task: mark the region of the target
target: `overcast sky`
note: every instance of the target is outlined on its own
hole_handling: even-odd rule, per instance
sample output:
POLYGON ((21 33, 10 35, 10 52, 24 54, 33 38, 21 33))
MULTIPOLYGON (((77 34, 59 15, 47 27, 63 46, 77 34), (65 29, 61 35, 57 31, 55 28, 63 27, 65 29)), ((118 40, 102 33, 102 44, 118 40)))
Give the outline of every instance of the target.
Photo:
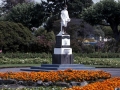
MULTIPOLYGON (((99 0, 93 0, 94 3, 101 1, 99 0)), ((40 2, 42 0, 35 0, 36 2, 40 2)), ((117 0, 116 0, 114 1, 119 1, 117 0)), ((45 0, 45 1, 46 1, 47 0, 45 0)))
MULTIPOLYGON (((95 3, 99 1, 101 0, 93 0, 94 4, 95 3)), ((35 0, 33 1, 39 2, 42 0, 35 0)), ((45 1, 46 1, 47 0, 45 0, 45 1)))
MULTIPOLYGON (((93 0, 94 3, 101 1, 99 0, 93 0)), ((33 0, 39 3, 41 0, 33 0)), ((1 2, 1 0, 0 0, 0 4, 1 2)), ((119 0, 114 0, 117 1, 119 0)), ((45 1, 47 0, 43 0, 45 1)))

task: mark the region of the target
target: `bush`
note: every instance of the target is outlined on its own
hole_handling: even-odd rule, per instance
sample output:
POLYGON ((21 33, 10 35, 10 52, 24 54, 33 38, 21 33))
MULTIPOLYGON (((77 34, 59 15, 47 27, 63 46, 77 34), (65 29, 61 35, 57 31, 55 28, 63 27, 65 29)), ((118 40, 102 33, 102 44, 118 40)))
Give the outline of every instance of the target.
POLYGON ((99 52, 96 52, 92 53, 74 53, 75 58, 76 56, 83 57, 96 58, 120 58, 120 53, 109 53, 111 52, 105 53, 99 52))
POLYGON ((7 53, 3 54, 5 53, 0 53, 0 58, 6 57, 7 58, 13 59, 16 58, 20 59, 33 58, 40 58, 38 57, 43 58, 52 58, 52 55, 51 54, 41 53, 7 53))
POLYGON ((18 4, 12 8, 9 14, 5 17, 7 21, 11 21, 15 22, 19 23, 18 22, 22 23, 22 24, 30 29, 30 28, 34 27, 38 27, 43 23, 43 19, 45 19, 44 11, 45 9, 42 4, 27 3, 21 3, 23 4, 18 4))
POLYGON ((82 47, 82 53, 93 53, 95 51, 95 47, 91 45, 82 45, 81 49, 82 47))
POLYGON ((31 41, 33 36, 32 35, 29 29, 23 26, 22 24, 18 23, 11 22, 5 21, 1 21, 0 24, 0 37, 1 35, 0 40, 0 46, 2 46, 2 48, 3 52, 7 52, 7 51, 11 52, 22 51, 27 51, 28 46, 31 41))
POLYGON ((37 30, 34 32, 34 34, 36 37, 34 41, 31 45, 31 49, 29 49, 33 52, 35 52, 44 53, 42 52, 48 53, 52 53, 55 42, 55 36, 53 31, 49 32, 46 32, 48 31, 43 28, 41 28, 37 30))
POLYGON ((78 40, 73 40, 75 39, 71 40, 71 45, 73 52, 78 53, 93 53, 95 50, 95 46, 89 45, 82 45, 84 44, 80 41, 79 43, 78 40))
POLYGON ((103 47, 102 52, 109 52, 116 53, 120 53, 120 42, 117 42, 117 41, 113 39, 111 40, 107 42, 106 41, 104 48, 103 47))
POLYGON ((71 47, 73 51, 73 52, 78 53, 80 53, 82 51, 81 48, 81 43, 76 40, 72 39, 74 40, 71 40, 71 47))

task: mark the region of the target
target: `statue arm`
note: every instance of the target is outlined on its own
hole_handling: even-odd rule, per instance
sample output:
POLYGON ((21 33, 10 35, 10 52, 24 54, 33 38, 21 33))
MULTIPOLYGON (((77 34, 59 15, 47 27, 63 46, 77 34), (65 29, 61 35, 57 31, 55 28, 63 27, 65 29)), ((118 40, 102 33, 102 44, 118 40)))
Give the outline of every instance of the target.
POLYGON ((65 21, 70 22, 70 20, 69 16, 68 11, 61 11, 61 22, 67 22, 65 21))
POLYGON ((63 16, 63 12, 61 10, 61 21, 64 22, 65 21, 63 16))
POLYGON ((70 21, 69 15, 67 10, 67 19, 69 23, 70 21))

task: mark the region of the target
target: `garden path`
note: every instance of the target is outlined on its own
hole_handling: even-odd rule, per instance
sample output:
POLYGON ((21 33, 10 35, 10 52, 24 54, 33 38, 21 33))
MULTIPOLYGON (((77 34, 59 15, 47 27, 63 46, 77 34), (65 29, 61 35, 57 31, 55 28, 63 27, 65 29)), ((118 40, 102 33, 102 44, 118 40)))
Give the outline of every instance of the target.
MULTIPOLYGON (((101 70, 111 73, 112 77, 120 77, 120 68, 95 68, 95 70, 101 70)), ((20 68, 2 68, 1 67, 0 72, 5 72, 9 71, 10 73, 10 71, 13 72, 20 72, 21 70, 19 69, 29 69, 29 67, 24 67, 20 68)), ((22 72, 24 72, 23 70, 22 72)))

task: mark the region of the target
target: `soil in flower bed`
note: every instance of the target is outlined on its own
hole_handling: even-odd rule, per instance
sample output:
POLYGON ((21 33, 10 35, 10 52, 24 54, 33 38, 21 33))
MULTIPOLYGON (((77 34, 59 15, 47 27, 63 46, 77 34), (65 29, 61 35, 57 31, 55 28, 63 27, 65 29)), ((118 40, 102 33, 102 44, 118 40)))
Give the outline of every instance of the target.
MULTIPOLYGON (((50 87, 59 87, 64 88, 65 87, 70 88, 74 86, 84 86, 91 83, 96 82, 96 81, 88 81, 78 82, 72 81, 68 83, 66 82, 56 82, 54 83, 50 81, 48 82, 36 81, 38 82, 26 81, 17 81, 12 79, 10 80, 0 80, 0 89, 1 89, 5 88, 3 89, 7 88, 5 89, 9 88, 17 90, 15 89, 19 88, 20 89, 24 88, 28 88, 43 87, 43 88, 50 87)), ((104 81, 104 79, 99 79, 98 81, 104 81)))
POLYGON ((2 85, 1 87, 0 85, 0 90, 63 90, 65 88, 61 87, 52 86, 50 87, 37 87, 29 86, 15 85, 2 85))
POLYGON ((7 88, 18 88, 19 86, 24 87, 49 87, 54 86, 63 87, 67 87, 69 88, 75 86, 82 86, 98 81, 103 81, 103 80, 111 78, 111 74, 103 71, 94 71, 90 70, 92 71, 84 70, 75 70, 67 69, 69 70, 59 71, 61 70, 57 71, 43 72, 10 72, 0 73, 0 83, 1 87, 0 88, 3 88, 5 86, 7 88))

